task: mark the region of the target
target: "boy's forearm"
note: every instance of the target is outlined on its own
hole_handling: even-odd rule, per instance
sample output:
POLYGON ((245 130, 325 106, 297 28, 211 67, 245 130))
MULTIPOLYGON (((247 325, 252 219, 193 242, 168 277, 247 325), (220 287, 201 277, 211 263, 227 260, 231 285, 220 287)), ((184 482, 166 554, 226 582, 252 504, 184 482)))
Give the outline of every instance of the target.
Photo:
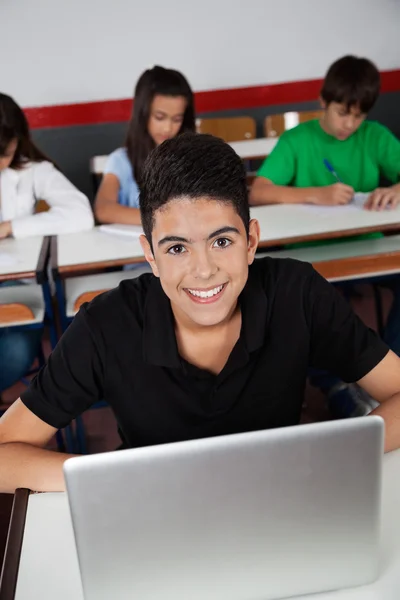
POLYGON ((258 181, 256 181, 250 193, 250 204, 253 205, 280 204, 303 204, 314 203, 318 195, 318 188, 299 188, 287 186, 280 186, 269 183, 258 181))
POLYGON ((55 452, 23 443, 13 443, 0 444, 0 493, 14 493, 15 489, 22 487, 41 492, 61 491, 65 491, 65 484, 63 474, 63 463, 74 455, 55 452))
POLYGON ((125 206, 112 202, 103 202, 95 204, 95 213, 97 220, 101 223, 116 223, 134 225, 141 225, 140 209, 125 206))

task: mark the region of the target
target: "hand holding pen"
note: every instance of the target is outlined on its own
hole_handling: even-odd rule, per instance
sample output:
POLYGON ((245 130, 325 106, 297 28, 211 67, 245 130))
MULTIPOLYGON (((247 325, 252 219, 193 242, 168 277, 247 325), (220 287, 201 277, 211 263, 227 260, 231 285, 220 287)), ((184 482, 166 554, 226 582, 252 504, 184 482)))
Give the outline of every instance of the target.
POLYGON ((327 159, 323 159, 323 164, 338 182, 331 185, 322 187, 319 190, 319 201, 315 202, 316 204, 325 205, 346 205, 352 201, 354 194, 354 189, 342 182, 340 178, 333 167, 327 159))

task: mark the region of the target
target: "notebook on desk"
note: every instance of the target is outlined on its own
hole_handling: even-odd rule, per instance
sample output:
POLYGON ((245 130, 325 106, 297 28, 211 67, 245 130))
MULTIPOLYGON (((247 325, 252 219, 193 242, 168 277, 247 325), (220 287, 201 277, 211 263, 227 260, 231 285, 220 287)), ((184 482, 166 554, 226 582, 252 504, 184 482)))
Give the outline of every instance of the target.
POLYGON ((74 458, 65 462, 64 469, 79 561, 85 600, 132 600, 269 600, 360 585, 373 581, 378 576, 378 552, 381 474, 383 451, 383 420, 377 416, 240 434, 74 458))

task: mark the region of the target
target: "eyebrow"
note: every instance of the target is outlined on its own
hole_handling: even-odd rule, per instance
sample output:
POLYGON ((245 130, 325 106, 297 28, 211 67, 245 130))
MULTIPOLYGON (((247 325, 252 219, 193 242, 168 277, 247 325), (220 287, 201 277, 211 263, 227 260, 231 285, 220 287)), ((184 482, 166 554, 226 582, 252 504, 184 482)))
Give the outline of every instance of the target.
MULTIPOLYGON (((164 111, 159 109, 155 109, 154 111, 153 109, 153 114, 158 114, 164 116, 169 116, 167 115, 169 114, 164 111)), ((184 116, 184 112, 180 113, 178 113, 171 116, 173 117, 182 117, 184 116)))
MULTIPOLYGON (((179 236, 175 236, 171 235, 172 236, 166 236, 159 241, 158 244, 159 247, 165 244, 173 242, 181 243, 185 243, 192 244, 194 240, 187 239, 183 237, 179 236)), ((207 238, 208 240, 226 233, 235 233, 240 235, 239 231, 236 227, 230 226, 225 226, 211 233, 207 238)))

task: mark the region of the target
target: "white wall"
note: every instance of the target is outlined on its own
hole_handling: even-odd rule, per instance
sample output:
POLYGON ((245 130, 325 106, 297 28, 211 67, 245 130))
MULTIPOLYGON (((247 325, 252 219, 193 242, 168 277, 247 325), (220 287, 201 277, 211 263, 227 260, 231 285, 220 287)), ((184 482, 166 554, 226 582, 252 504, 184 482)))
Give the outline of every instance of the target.
POLYGON ((400 20, 400 0, 198 0, 34 0, 0 0, 0 90, 10 94, 24 107, 130 97, 137 78, 146 67, 155 63, 183 70, 196 91, 322 77, 329 63, 345 53, 354 53, 370 57, 383 69, 400 68, 399 36, 400 20))

